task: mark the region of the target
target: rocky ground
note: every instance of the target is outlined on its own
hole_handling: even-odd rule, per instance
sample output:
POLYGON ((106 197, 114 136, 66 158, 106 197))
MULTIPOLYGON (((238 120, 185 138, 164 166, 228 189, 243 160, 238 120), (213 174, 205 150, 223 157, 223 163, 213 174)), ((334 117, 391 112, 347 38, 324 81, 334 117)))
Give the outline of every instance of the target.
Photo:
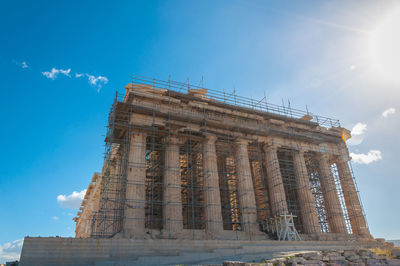
POLYGON ((279 256, 273 259, 260 262, 249 262, 227 261, 223 262, 223 266, 263 266, 286 265, 400 265, 400 248, 393 248, 395 249, 386 250, 372 251, 367 249, 351 250, 340 250, 318 251, 307 251, 287 253, 283 253, 279 256))

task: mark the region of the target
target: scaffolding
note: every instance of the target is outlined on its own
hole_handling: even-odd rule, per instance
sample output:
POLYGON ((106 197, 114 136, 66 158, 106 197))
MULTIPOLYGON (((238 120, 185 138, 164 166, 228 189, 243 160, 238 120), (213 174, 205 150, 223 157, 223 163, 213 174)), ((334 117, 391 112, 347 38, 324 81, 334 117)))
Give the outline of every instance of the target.
POLYGON ((297 230, 294 222, 294 218, 297 218, 291 214, 283 214, 285 215, 280 215, 274 218, 268 218, 263 224, 263 229, 264 231, 269 233, 270 236, 280 241, 282 240, 286 240, 290 241, 295 240, 300 241, 302 240, 297 230))
POLYGON ((321 189, 320 174, 318 168, 318 163, 315 158, 316 154, 311 152, 306 154, 305 157, 307 170, 310 176, 310 186, 314 200, 316 208, 317 215, 320 228, 322 233, 330 233, 329 227, 326 208, 325 207, 325 200, 321 189))
MULTIPOLYGON (((130 88, 144 87, 151 91, 155 101, 142 104, 136 101, 136 96, 130 93, 117 93, 110 111, 107 128, 104 163, 101 175, 101 189, 98 210, 91 217, 91 237, 102 238, 112 237, 121 232, 123 226, 124 212, 127 207, 144 208, 145 216, 145 227, 150 237, 156 237, 164 227, 164 206, 169 203, 164 202, 164 182, 166 145, 165 140, 173 134, 178 137, 181 186, 182 220, 183 230, 205 230, 207 221, 205 193, 208 188, 204 186, 206 178, 203 167, 203 134, 210 133, 217 135, 215 146, 223 229, 239 233, 243 231, 242 208, 240 204, 234 141, 238 139, 238 134, 257 134, 254 132, 264 132, 268 135, 278 134, 272 130, 265 132, 265 126, 252 117, 267 115, 273 119, 328 128, 340 127, 339 121, 292 108, 288 106, 268 103, 266 97, 258 100, 220 91, 184 83, 157 80, 135 75, 130 88), (140 184, 145 192, 145 202, 127 201, 126 196, 127 176, 130 168, 129 155, 135 147, 131 142, 131 137, 138 129, 146 133, 145 158, 145 183, 140 184), (202 99, 220 108, 228 108, 236 111, 225 113, 207 108, 201 104, 202 99), (189 109, 182 111, 173 100, 178 97, 186 103, 192 101, 196 103, 189 109), (236 115, 235 112, 245 112, 253 114, 246 117, 236 115), (160 95, 169 100, 161 105, 159 99, 160 95), (251 125, 247 129, 242 125, 251 125)), ((248 142, 248 152, 256 204, 257 223, 262 231, 264 222, 274 217, 271 210, 270 191, 268 184, 266 153, 261 142, 253 140, 248 142)), ((296 180, 298 176, 294 161, 294 150, 289 147, 277 149, 278 166, 282 177, 288 213, 292 215, 291 222, 296 233, 304 234, 304 226, 298 192, 300 188, 296 180)), ((320 173, 315 152, 310 151, 304 154, 308 177, 318 219, 318 223, 321 233, 330 233, 324 196, 321 189, 320 173)), ((346 230, 352 234, 351 226, 337 172, 336 165, 332 162, 331 167, 346 222, 346 230)), ((294 142, 299 138, 304 139, 296 132, 292 130, 286 132, 287 139, 294 142)))

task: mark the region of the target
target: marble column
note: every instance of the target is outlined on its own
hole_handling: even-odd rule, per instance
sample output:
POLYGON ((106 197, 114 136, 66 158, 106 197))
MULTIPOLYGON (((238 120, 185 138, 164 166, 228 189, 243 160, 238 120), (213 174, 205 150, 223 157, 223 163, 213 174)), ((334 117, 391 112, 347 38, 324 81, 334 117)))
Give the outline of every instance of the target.
POLYGON ((338 171, 343 193, 348 214, 353 234, 364 236, 370 236, 369 230, 367 226, 365 218, 363 214, 362 208, 354 181, 349 167, 348 160, 351 158, 345 157, 337 157, 336 163, 338 171))
POLYGON ((127 169, 126 192, 124 211, 123 228, 123 232, 125 236, 133 238, 140 238, 144 235, 145 225, 145 195, 146 161, 146 134, 141 132, 133 132, 130 137, 128 164, 127 169))
POLYGON ((203 143, 203 151, 204 185, 205 207, 206 229, 210 237, 214 238, 213 237, 217 234, 223 230, 223 225, 221 208, 221 204, 219 184, 219 180, 217 162, 216 149, 215 144, 216 140, 216 136, 207 134, 203 143))
POLYGON ((283 182, 278 159, 277 154, 277 146, 267 143, 264 147, 266 159, 265 158, 266 163, 267 179, 268 187, 270 198, 270 202, 272 214, 274 217, 283 214, 287 214, 288 210, 283 182))
POLYGON ((163 142, 165 147, 164 160, 164 182, 163 200, 164 204, 163 215, 163 236, 170 238, 175 238, 182 232, 183 228, 182 203, 181 194, 181 178, 180 171, 179 148, 179 140, 177 136, 171 135, 163 138, 163 142))
POLYGON ((325 154, 318 154, 319 173, 319 177, 322 191, 324 199, 325 207, 330 230, 331 233, 347 233, 347 229, 346 226, 343 212, 341 207, 332 172, 331 167, 328 161, 328 156, 325 154))
POLYGON ((259 228, 257 222, 257 217, 256 204, 253 184, 250 165, 247 146, 248 145, 247 141, 243 140, 239 140, 235 142, 235 158, 236 170, 238 182, 238 186, 239 202, 241 214, 241 223, 242 227, 245 232, 253 234, 259 231, 259 228))
POLYGON ((311 191, 310 184, 310 177, 308 173, 304 157, 303 151, 294 151, 294 161, 296 173, 296 181, 298 200, 299 202, 304 233, 309 234, 317 233, 321 232, 318 219, 314 198, 311 191))

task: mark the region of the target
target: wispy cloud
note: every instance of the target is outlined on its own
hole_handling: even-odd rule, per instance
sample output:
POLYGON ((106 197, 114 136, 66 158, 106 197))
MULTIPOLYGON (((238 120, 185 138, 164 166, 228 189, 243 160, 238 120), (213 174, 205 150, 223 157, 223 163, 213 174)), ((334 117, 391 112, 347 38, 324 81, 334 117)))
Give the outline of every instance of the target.
POLYGON ((69 195, 67 196, 62 194, 57 196, 57 200, 59 204, 63 207, 68 208, 77 209, 79 208, 84 197, 86 193, 86 189, 83 190, 79 192, 75 191, 74 191, 69 195))
POLYGON ((382 155, 381 151, 377 150, 370 150, 367 154, 359 153, 361 154, 351 153, 350 154, 351 158, 352 156, 352 160, 354 163, 361 164, 369 164, 376 161, 382 160, 382 155))
POLYGON ((53 80, 58 77, 59 73, 60 74, 70 77, 71 68, 66 70, 53 68, 51 69, 53 70, 49 71, 42 72, 43 75, 48 78, 53 80))
MULTIPOLYGON (((92 75, 87 73, 75 73, 74 76, 76 78, 80 78, 85 77, 88 79, 88 83, 93 87, 97 88, 97 92, 99 92, 103 85, 107 84, 109 80, 108 79, 107 77, 99 75, 99 76, 92 75)), ((71 77, 71 69, 67 69, 67 70, 53 68, 49 71, 42 72, 43 75, 48 78, 53 80, 57 78, 59 74, 65 75, 66 76, 71 77)))
POLYGON ((392 114, 395 114, 396 113, 396 109, 392 107, 390 108, 389 108, 383 111, 382 113, 382 117, 386 118, 387 117, 392 114))
POLYGON ((12 60, 13 62, 14 63, 18 66, 24 69, 26 68, 30 68, 29 67, 26 61, 22 61, 22 62, 20 61, 12 60))
POLYGON ((93 86, 96 87, 97 87, 97 91, 101 91, 100 90, 102 86, 103 85, 108 83, 108 78, 103 76, 97 76, 97 77, 93 75, 87 74, 86 75, 88 78, 89 83, 93 86))
POLYGON ((0 263, 4 263, 7 261, 12 261, 19 260, 21 251, 23 244, 23 239, 17 239, 17 240, 0 245, 0 263))
POLYGON ((59 219, 59 217, 58 216, 54 216, 50 218, 54 219, 52 220, 58 221, 59 219))
POLYGON ((353 127, 351 131, 352 138, 348 140, 348 145, 357 145, 361 144, 365 136, 365 133, 367 129, 367 125, 363 123, 359 122, 354 126, 353 127))

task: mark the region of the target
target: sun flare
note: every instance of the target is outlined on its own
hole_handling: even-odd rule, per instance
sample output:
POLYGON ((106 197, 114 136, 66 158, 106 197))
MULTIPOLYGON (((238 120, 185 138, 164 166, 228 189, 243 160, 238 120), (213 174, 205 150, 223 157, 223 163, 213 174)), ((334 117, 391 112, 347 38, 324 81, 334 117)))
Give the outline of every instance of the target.
POLYGON ((372 62, 371 62, 375 70, 379 76, 389 81, 400 83, 400 8, 397 8, 383 18, 372 33, 370 40, 370 54, 372 62))

